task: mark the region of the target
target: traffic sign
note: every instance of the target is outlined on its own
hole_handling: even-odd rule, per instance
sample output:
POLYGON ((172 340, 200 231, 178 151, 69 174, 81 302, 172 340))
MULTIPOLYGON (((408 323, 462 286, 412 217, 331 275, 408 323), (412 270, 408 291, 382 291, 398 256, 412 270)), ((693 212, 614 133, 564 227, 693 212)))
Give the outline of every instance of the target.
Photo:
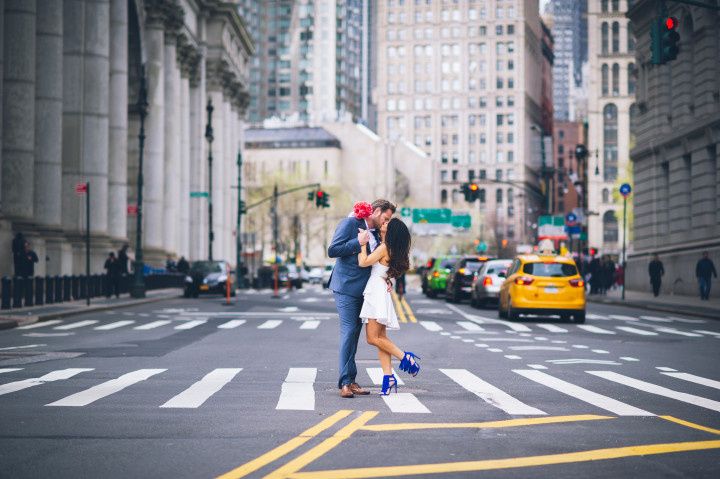
POLYGON ((75 193, 79 195, 86 194, 87 192, 87 183, 77 183, 75 186, 75 193))
POLYGON ((477 251, 481 253, 483 253, 487 251, 488 247, 487 243, 483 241, 482 241, 478 244, 477 249, 477 251))
POLYGON ((136 216, 138 213, 138 209, 137 205, 127 205, 127 214, 132 216, 136 216))
POLYGON ((632 190, 631 185, 627 183, 625 183, 620 186, 619 191, 621 195, 625 198, 627 198, 630 194, 632 190))
POLYGON ((412 210, 412 215, 413 223, 422 223, 445 224, 451 224, 452 212, 449 208, 442 208, 420 209, 416 208, 412 210))
POLYGON ((404 217, 408 217, 412 216, 412 209, 408 207, 405 207, 401 208, 401 216, 404 217))
POLYGON ((205 198, 209 197, 209 193, 208 192, 196 191, 191 191, 190 193, 190 197, 193 198, 205 198))
POLYGON ((572 212, 571 212, 567 214, 565 218, 566 222, 567 225, 574 224, 577 220, 577 216, 572 212))
POLYGON ((468 213, 456 215, 451 216, 451 222, 452 226, 456 228, 469 229, 471 226, 471 217, 468 213))

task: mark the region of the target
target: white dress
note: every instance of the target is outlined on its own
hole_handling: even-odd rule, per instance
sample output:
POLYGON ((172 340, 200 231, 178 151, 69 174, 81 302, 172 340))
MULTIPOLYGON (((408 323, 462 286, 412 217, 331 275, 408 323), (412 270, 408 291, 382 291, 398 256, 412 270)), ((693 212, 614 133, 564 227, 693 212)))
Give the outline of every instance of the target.
POLYGON ((387 289, 387 284, 385 280, 389 267, 378 262, 372 265, 370 277, 363 292, 364 300, 360 315, 363 323, 367 323, 369 319, 375 319, 379 323, 384 325, 389 329, 399 329, 399 324, 391 296, 387 289))

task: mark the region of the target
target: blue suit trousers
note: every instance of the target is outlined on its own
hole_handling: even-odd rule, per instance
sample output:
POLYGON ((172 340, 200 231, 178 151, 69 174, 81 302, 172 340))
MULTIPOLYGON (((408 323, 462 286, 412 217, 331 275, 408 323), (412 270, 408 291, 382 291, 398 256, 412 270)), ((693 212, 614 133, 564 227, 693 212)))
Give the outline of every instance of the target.
POLYGON ((339 375, 338 388, 356 382, 357 368, 355 360, 359 337, 362 329, 362 322, 359 317, 363 302, 363 297, 357 297, 334 292, 334 296, 337 310, 339 315, 340 337, 339 360, 339 375))

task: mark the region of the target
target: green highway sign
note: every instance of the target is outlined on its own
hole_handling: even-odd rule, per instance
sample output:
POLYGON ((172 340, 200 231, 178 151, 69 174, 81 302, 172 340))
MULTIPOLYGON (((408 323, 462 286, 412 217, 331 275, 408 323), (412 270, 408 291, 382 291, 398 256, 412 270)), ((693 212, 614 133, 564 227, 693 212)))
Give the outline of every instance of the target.
POLYGON ((451 223, 452 211, 447 208, 441 208, 419 209, 416 208, 412 210, 412 217, 413 223, 449 224, 451 223))
POLYGON ((412 209, 408 207, 405 207, 401 208, 401 216, 404 217, 410 217, 412 214, 412 209))
POLYGON ((194 192, 190 192, 190 197, 193 198, 205 198, 209 197, 209 193, 207 192, 198 191, 194 192))
POLYGON ((460 215, 455 215, 451 216, 451 222, 452 226, 456 228, 460 228, 469 229, 471 226, 471 218, 469 214, 462 214, 460 215))

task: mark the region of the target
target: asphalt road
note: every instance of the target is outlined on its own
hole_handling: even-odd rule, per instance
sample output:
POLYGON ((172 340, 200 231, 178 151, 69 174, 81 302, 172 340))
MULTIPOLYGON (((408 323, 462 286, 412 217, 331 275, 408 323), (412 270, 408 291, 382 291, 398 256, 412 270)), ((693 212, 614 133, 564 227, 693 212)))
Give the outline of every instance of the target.
POLYGON ((408 294, 401 330, 388 333, 393 341, 421 357, 422 370, 416 379, 402 373, 398 396, 378 397, 380 375, 376 352, 362 340, 358 352, 359 382, 375 394, 342 400, 336 390, 338 329, 332 294, 314 285, 273 298, 270 291, 240 292, 234 305, 224 306, 220 298, 181 299, 45 322, 0 332, 0 478, 122 478, 289 477, 298 478, 433 477, 601 478, 720 477, 720 321, 590 303, 585 326, 545 319, 512 323, 498 320, 496 312, 408 294))

